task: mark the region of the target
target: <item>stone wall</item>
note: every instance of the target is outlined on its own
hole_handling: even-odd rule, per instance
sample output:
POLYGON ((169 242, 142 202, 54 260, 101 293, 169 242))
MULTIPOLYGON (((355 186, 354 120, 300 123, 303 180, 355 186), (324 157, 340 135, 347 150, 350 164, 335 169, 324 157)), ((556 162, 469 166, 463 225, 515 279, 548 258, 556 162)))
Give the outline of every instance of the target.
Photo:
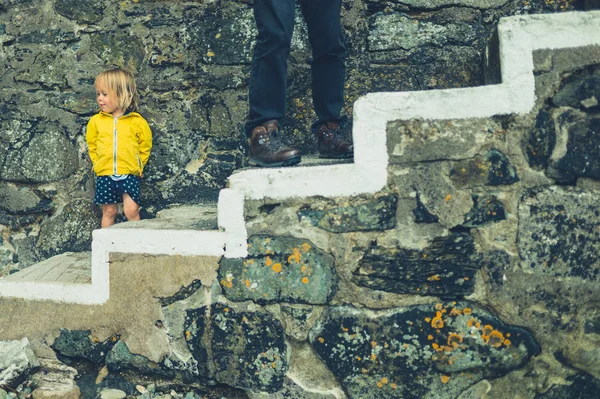
MULTIPOLYGON (((596 398, 600 383, 600 319, 598 315, 600 267, 600 170, 597 166, 600 84, 600 46, 534 52, 536 104, 529 114, 472 119, 394 121, 388 125, 389 182, 380 193, 349 198, 313 198, 246 201, 245 214, 248 233, 248 255, 245 259, 164 257, 117 255, 111 256, 111 298, 104 308, 3 299, 0 304, 21 316, 53 311, 54 317, 15 326, 10 311, 0 315, 8 339, 31 338, 36 354, 57 358, 80 371, 80 388, 92 397, 111 387, 135 396, 135 385, 152 383, 158 392, 189 391, 210 398, 336 398, 503 399, 596 398), (156 280, 171 272, 164 285, 156 280)), ((21 358, 32 356, 24 340, 5 344, 20 349, 21 358)), ((34 374, 36 359, 28 360, 22 367, 34 374)))
MULTIPOLYGON (((92 230, 99 226, 99 210, 91 203, 94 183, 84 141, 85 122, 97 111, 92 84, 96 73, 114 66, 130 68, 137 75, 143 113, 154 131, 154 147, 143 184, 143 217, 150 217, 168 204, 213 201, 233 170, 245 166, 246 143, 241 129, 247 110, 247 81, 255 31, 250 0, 144 1, 0 0, 0 58, 3 64, 0 85, 0 276, 62 252, 88 250, 92 230)), ((573 1, 455 0, 416 0, 406 1, 344 0, 343 21, 348 50, 348 65, 345 115, 351 117, 353 100, 368 92, 436 89, 480 85, 484 83, 483 62, 486 44, 499 18, 507 15, 572 10, 578 7, 573 1)), ((310 91, 310 52, 303 23, 299 16, 290 59, 288 115, 284 122, 285 140, 308 153, 314 152, 314 142, 307 130, 313 119, 310 91)), ((346 135, 351 130, 351 119, 346 127, 346 135)))

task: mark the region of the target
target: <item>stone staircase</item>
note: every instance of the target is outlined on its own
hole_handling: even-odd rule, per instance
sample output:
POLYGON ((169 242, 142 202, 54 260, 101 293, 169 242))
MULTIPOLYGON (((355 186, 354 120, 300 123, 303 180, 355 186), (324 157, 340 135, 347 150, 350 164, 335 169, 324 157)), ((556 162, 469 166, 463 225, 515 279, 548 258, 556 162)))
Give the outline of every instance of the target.
POLYGON ((221 191, 216 208, 208 206, 189 206, 163 210, 157 218, 134 223, 125 223, 94 232, 91 253, 59 255, 0 280, 0 296, 33 300, 46 300, 87 305, 101 305, 110 298, 109 269, 112 253, 242 258, 248 255, 244 210, 244 200, 283 199, 298 197, 348 197, 379 192, 388 182, 388 154, 399 155, 403 149, 390 147, 387 142, 386 131, 388 123, 396 120, 484 118, 496 115, 523 114, 531 110, 535 101, 532 51, 540 49, 556 49, 600 44, 600 12, 586 12, 512 17, 503 19, 498 26, 501 83, 479 87, 415 92, 371 93, 355 102, 353 119, 354 163, 318 164, 310 159, 295 168, 249 169, 238 171, 229 178, 229 187, 221 191))

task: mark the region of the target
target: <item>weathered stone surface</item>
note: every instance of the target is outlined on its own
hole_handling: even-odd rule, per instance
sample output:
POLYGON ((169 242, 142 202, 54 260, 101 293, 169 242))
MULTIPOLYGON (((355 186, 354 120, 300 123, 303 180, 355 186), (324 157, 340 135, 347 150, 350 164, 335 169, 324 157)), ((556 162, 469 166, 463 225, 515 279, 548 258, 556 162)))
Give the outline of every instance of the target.
POLYGON ((501 121, 492 119, 460 119, 458 120, 421 120, 397 121, 389 124, 387 145, 391 163, 408 163, 424 161, 473 158, 477 155, 481 147, 502 137, 505 133, 501 121))
POLYGON ((418 193, 417 192, 416 199, 417 205, 413 212, 415 219, 415 223, 436 223, 440 220, 438 217, 430 213, 422 202, 418 193))
POLYGON ((600 380, 585 374, 578 374, 571 378, 564 384, 555 386, 548 391, 542 394, 537 394, 534 399, 564 399, 568 398, 579 399, 594 399, 598 396, 598 392, 600 389, 600 380))
POLYGON ((117 31, 110 35, 103 33, 99 33, 91 35, 91 48, 97 52, 97 56, 108 65, 114 65, 134 71, 138 71, 141 67, 146 54, 145 48, 141 39, 135 36, 130 36, 126 31, 117 31))
POLYGON ((73 252, 88 251, 90 250, 92 231, 100 226, 100 219, 93 210, 91 201, 86 199, 76 198, 71 201, 63 208, 61 212, 45 222, 42 226, 37 244, 37 249, 48 257, 69 251, 73 252))
POLYGON ((14 185, 4 183, 0 181, 0 209, 12 213, 36 213, 45 212, 51 209, 52 205, 51 201, 39 197, 33 190, 28 187, 21 187, 14 185))
POLYGON ((568 132, 568 140, 566 144, 566 153, 551 166, 558 175, 560 180, 572 182, 579 177, 590 177, 596 179, 600 179, 600 160, 597 154, 600 147, 600 117, 584 119, 569 123, 568 121, 561 127, 568 132))
POLYGON ((320 315, 321 315, 322 309, 306 305, 292 305, 282 304, 280 307, 281 314, 280 318, 285 328, 286 335, 290 336, 299 341, 304 341, 307 339, 308 333, 320 315))
POLYGON ((348 307, 332 307, 327 310, 322 320, 310 333, 310 341, 321 358, 338 378, 350 398, 395 398, 399 397, 440 398, 455 398, 463 391, 484 378, 495 377, 522 366, 533 356, 539 353, 540 349, 531 333, 521 328, 505 324, 490 313, 467 302, 450 302, 433 305, 412 306, 404 309, 375 312, 348 307))
POLYGON ((133 370, 142 374, 152 376, 166 378, 173 378, 175 375, 173 371, 160 367, 160 365, 151 361, 142 355, 132 354, 126 344, 122 341, 118 340, 107 354, 106 357, 106 364, 110 372, 120 372, 126 370, 133 370))
POLYGON ((597 281, 600 276, 600 240, 598 231, 600 223, 598 205, 600 198, 596 193, 582 192, 555 187, 551 187, 526 194, 519 205, 519 228, 518 245, 522 268, 538 274, 548 274, 558 277, 574 277, 586 280, 597 281))
POLYGON ((470 212, 465 217, 465 222, 462 226, 471 227, 480 226, 506 219, 506 215, 504 205, 494 196, 485 196, 473 195, 473 201, 474 205, 470 212))
POLYGON ((301 387, 288 378, 285 378, 283 388, 279 391, 272 394, 248 392, 248 398, 251 399, 337 399, 336 395, 328 393, 321 393, 311 392, 301 387))
POLYGON ((190 351, 199 364, 200 378, 204 383, 220 383, 254 391, 277 392, 283 387, 284 377, 288 368, 288 357, 282 324, 269 313, 263 310, 249 311, 238 311, 219 302, 207 307, 188 310, 185 326, 186 330, 185 335, 190 351))
POLYGON ((370 51, 378 51, 402 49, 407 50, 411 50, 426 46, 442 46, 448 42, 457 43, 468 43, 473 42, 476 38, 476 31, 472 26, 465 24, 457 24, 439 25, 429 22, 422 22, 417 19, 409 18, 403 15, 393 14, 388 15, 382 14, 377 14, 371 21, 372 27, 369 32, 368 41, 368 46, 370 51))
POLYGON ((52 348, 63 357, 86 359, 96 363, 104 363, 107 354, 119 340, 119 336, 116 335, 103 342, 99 342, 97 338, 93 337, 90 330, 76 330, 70 331, 65 329, 61 329, 60 334, 53 343, 52 348))
POLYGON ((396 212, 398 197, 393 195, 383 197, 357 205, 320 209, 306 208, 302 208, 298 213, 299 220, 306 219, 313 225, 335 233, 343 233, 357 231, 380 230, 393 229, 396 224, 396 212))
POLYGON ((103 17, 105 8, 102 3, 92 2, 82 2, 75 0, 58 0, 54 2, 54 7, 57 13, 69 19, 74 19, 79 23, 86 24, 99 22, 103 17))
POLYGON ((36 135, 25 145, 21 148, 12 147, 13 151, 8 152, 4 161, 3 166, 0 170, 0 179, 25 182, 49 182, 65 178, 75 172, 78 166, 77 151, 71 142, 61 133, 50 126, 46 126, 49 130, 42 135, 36 135))
POLYGON ((553 104, 558 107, 565 106, 576 108, 588 109, 598 107, 600 99, 600 75, 597 76, 593 75, 580 78, 565 84, 556 94, 552 100, 553 104))
POLYGON ((489 185, 493 186, 514 184, 520 180, 517 171, 508 158, 501 152, 497 150, 491 150, 483 157, 478 156, 470 160, 457 162, 450 172, 450 176, 454 184, 458 187, 476 187, 484 185, 489 185))
POLYGON ((473 291, 474 275, 483 266, 483 257, 476 252, 472 236, 467 233, 455 233, 447 237, 437 237, 426 247, 418 250, 398 248, 389 249, 374 247, 367 251, 359 263, 359 268, 355 270, 353 279, 356 284, 370 288, 389 292, 418 295, 435 295, 445 297, 455 297, 468 294, 473 291))
POLYGON ((65 365, 58 361, 46 359, 40 359, 41 371, 33 375, 31 379, 35 388, 31 394, 33 399, 79 399, 81 394, 79 387, 75 384, 75 378, 78 374, 76 369, 65 365))
MULTIPOLYGON (((458 6, 471 7, 483 9, 492 8, 496 8, 505 5, 509 0, 403 0, 402 3, 413 8, 430 10, 443 8, 451 6, 458 6)), ((368 2, 377 2, 377 0, 368 0, 368 2)))
POLYGON ((248 258, 241 259, 222 258, 220 262, 219 275, 219 280, 227 298, 233 301, 253 300, 258 303, 287 302, 298 303, 323 304, 328 302, 336 292, 337 286, 337 277, 332 256, 320 250, 311 241, 287 237, 250 236, 248 240, 248 258))
POLYGON ((522 144, 523 151, 530 166, 537 170, 543 170, 547 168, 553 151, 556 144, 556 126, 551 113, 545 110, 540 110, 536 118, 535 124, 534 128, 529 131, 529 133, 524 136, 522 144))
POLYGON ((460 225, 464 221, 464 217, 472 207, 471 193, 463 190, 459 190, 451 180, 451 171, 449 163, 426 163, 404 168, 392 170, 394 182, 400 193, 413 195, 418 198, 422 206, 426 209, 428 213, 438 218, 439 223, 449 228, 460 225))
POLYGON ((40 365, 39 361, 31 349, 29 340, 26 337, 19 341, 0 341, 0 386, 16 387, 20 383, 31 373, 35 371, 40 365))

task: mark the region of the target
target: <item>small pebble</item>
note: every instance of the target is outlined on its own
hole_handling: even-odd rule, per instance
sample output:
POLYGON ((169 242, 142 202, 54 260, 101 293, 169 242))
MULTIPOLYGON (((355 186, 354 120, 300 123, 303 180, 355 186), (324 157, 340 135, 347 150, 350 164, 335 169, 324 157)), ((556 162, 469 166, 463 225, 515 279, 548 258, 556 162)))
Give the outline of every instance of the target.
POLYGON ((137 391, 143 394, 147 392, 147 391, 146 387, 145 387, 141 385, 137 385, 136 388, 137 391))

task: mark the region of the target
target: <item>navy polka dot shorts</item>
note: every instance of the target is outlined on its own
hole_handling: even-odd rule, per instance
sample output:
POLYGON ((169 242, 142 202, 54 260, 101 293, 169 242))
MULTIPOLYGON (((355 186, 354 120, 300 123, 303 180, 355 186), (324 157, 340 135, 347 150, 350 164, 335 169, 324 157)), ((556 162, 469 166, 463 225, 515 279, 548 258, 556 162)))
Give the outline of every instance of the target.
POLYGON ((99 205, 108 204, 114 204, 123 202, 123 194, 126 193, 138 204, 140 203, 140 178, 134 175, 126 175, 127 177, 121 180, 115 180, 110 176, 97 176, 96 181, 96 190, 94 200, 95 203, 99 205))

